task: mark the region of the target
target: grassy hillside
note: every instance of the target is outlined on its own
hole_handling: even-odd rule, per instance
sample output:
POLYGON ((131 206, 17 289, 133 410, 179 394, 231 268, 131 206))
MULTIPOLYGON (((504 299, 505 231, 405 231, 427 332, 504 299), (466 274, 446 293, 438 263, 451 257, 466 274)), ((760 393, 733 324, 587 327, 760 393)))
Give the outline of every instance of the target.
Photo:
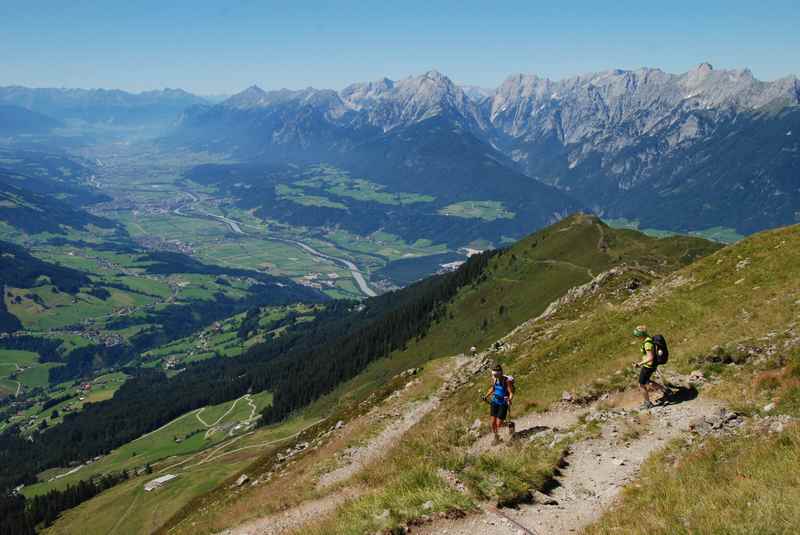
MULTIPOLYGON (((638 357, 638 349, 630 327, 643 322, 669 337, 672 355, 668 371, 687 373, 698 368, 710 383, 700 394, 725 400, 746 416, 767 415, 763 407, 774 402, 771 414, 800 415, 799 347, 800 290, 798 286, 800 226, 756 235, 667 275, 654 276, 647 265, 632 258, 638 249, 636 235, 623 233, 614 246, 630 252, 616 253, 632 261, 583 293, 575 293, 549 316, 527 323, 503 340, 507 346, 495 356, 517 379, 519 387, 514 407, 517 415, 544 410, 560 399, 565 390, 586 401, 630 388, 636 381, 630 363, 638 357)), ((560 460, 560 449, 593 429, 587 424, 553 450, 537 440, 498 452, 475 452, 468 430, 475 419, 484 417, 485 407, 477 398, 477 384, 469 381, 385 452, 392 461, 370 464, 330 492, 357 491, 355 497, 303 533, 371 533, 435 511, 475 509, 482 500, 514 501, 532 489, 545 487, 560 460), (467 500, 436 475, 445 469, 465 483, 467 500)), ((792 496, 798 487, 792 466, 798 456, 797 426, 791 422, 770 435, 752 418, 741 433, 727 438, 675 444, 648 463, 642 480, 630 486, 620 506, 591 528, 591 533, 674 533, 676 529, 699 533, 719 532, 734 524, 739 532, 789 533, 799 521, 792 496), (647 518, 630 532, 630 518, 647 518)), ((320 494, 308 493, 317 473, 325 471, 326 451, 310 453, 284 472, 289 477, 234 496, 219 488, 215 498, 186 513, 174 532, 208 532, 284 508, 320 494), (280 500, 272 497, 282 488, 280 500)), ((435 329, 415 347, 446 347, 448 337, 435 329)), ((421 379, 435 385, 442 360, 429 363, 421 379)), ((349 386, 369 383, 380 375, 377 364, 349 386)), ((348 438, 351 444, 368 439, 375 431, 368 428, 348 438)), ((440 326, 440 330, 457 329, 458 314, 440 326)), ((510 258, 508 253, 493 260, 495 269, 510 258)), ((586 248, 566 252, 580 259, 586 248)), ((460 341, 460 347, 483 335, 479 334, 460 341)), ((490 285, 489 278, 465 294, 490 285)), ((580 220, 563 224, 593 226, 580 220)))
MULTIPOLYGON (((385 396, 398 381, 391 379, 400 371, 426 362, 433 358, 464 351, 471 345, 485 347, 523 321, 542 312, 550 301, 559 297, 570 287, 590 281, 596 275, 612 266, 627 262, 633 266, 639 280, 644 283, 661 273, 667 273, 689 262, 695 257, 713 252, 718 246, 698 239, 682 237, 656 240, 632 231, 610 229, 594 217, 578 215, 527 238, 503 253, 491 259, 485 272, 477 282, 462 288, 436 324, 432 325, 425 336, 409 342, 405 349, 375 363, 355 379, 346 383, 305 410, 302 415, 308 422, 323 418, 335 419, 348 416, 364 399, 385 396)), ((225 346, 227 328, 224 323, 221 333, 209 339, 209 346, 225 346)), ((174 346, 164 346, 164 355, 186 351, 179 340, 174 346)), ((265 431, 281 433, 282 425, 265 431)), ((233 323, 241 325, 241 317, 237 317, 233 323)), ((242 467, 230 465, 231 470, 242 467)))
POLYGON ((719 245, 700 239, 682 236, 656 239, 632 230, 612 229, 593 216, 575 215, 527 237, 493 259, 479 283, 463 289, 448 306, 445 318, 433 326, 425 337, 412 341, 404 351, 399 351, 362 374, 356 381, 342 389, 354 397, 363 391, 365 395, 399 371, 422 364, 433 358, 464 352, 473 346, 483 350, 523 322, 542 313, 549 304, 563 295, 569 288, 589 282, 596 276, 614 266, 627 265, 631 268, 633 286, 642 285, 719 249, 719 245))

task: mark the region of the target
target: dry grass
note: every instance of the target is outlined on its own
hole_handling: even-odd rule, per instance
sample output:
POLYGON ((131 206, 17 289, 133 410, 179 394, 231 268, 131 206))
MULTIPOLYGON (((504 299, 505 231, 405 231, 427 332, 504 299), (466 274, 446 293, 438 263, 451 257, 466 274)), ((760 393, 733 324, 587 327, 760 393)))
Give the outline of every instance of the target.
POLYGON ((590 535, 620 534, 642 535, 711 534, 795 534, 800 524, 800 509, 796 506, 800 498, 800 473, 797 469, 800 458, 800 426, 795 425, 779 434, 766 436, 755 434, 732 438, 709 440, 702 446, 683 454, 678 446, 648 461, 643 469, 640 483, 626 489, 622 504, 584 532, 590 535), (677 452, 681 460, 677 468, 673 459, 677 452))

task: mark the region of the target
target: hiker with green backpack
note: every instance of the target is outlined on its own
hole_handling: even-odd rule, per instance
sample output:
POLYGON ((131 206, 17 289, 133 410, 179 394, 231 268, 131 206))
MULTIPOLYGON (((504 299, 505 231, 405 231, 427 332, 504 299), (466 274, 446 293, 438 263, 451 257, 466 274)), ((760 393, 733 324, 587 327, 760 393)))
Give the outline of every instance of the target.
POLYGON ((671 392, 667 387, 655 382, 651 378, 659 366, 667 363, 669 354, 665 338, 661 335, 650 336, 647 331, 647 327, 643 325, 639 325, 634 329, 633 334, 636 337, 642 339, 641 352, 643 356, 641 361, 634 363, 634 366, 641 369, 639 377, 639 387, 642 392, 644 401, 641 409, 649 409, 654 406, 650 399, 650 388, 654 387, 662 392, 663 395, 660 402, 664 402, 671 392))

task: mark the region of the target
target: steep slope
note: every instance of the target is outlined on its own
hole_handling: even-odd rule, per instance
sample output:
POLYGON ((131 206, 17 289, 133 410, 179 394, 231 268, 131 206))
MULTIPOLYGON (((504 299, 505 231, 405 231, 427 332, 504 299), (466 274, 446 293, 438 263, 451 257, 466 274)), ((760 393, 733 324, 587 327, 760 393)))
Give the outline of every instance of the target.
MULTIPOLYGON (((570 470, 559 476, 558 466, 600 452, 604 469, 628 465, 618 472, 635 481, 641 461, 673 438, 679 439, 665 460, 680 459, 679 471, 701 476, 702 485, 710 485, 713 471, 696 472, 693 462, 708 466, 708 457, 695 453, 704 446, 720 453, 736 451, 736 444, 777 443, 789 463, 797 451, 793 426, 782 423, 775 440, 760 430, 786 420, 786 416, 750 419, 745 416, 760 411, 765 396, 773 396, 779 412, 795 411, 793 371, 798 359, 796 271, 800 226, 760 234, 663 277, 644 278, 651 270, 635 268, 635 256, 626 254, 631 262, 598 275, 591 283, 580 286, 503 338, 500 351, 486 355, 501 362, 516 378, 518 389, 513 410, 520 438, 509 446, 485 446, 484 405, 476 398, 485 378, 471 373, 484 368, 482 362, 447 387, 438 407, 410 428, 383 456, 356 467, 352 477, 329 490, 314 488, 324 475, 348 464, 348 456, 360 457, 358 444, 367 444, 437 389, 458 359, 441 358, 421 371, 383 380, 398 391, 381 404, 379 394, 371 402, 375 412, 344 425, 330 425, 302 439, 309 444, 288 449, 288 456, 271 456, 245 470, 254 485, 219 489, 206 500, 195 503, 170 533, 214 531, 249 518, 273 513, 262 526, 265 533, 372 533, 404 526, 412 531, 461 533, 461 525, 479 529, 490 524, 497 533, 548 532, 547 524, 523 524, 551 519, 554 510, 538 515, 528 513, 546 506, 547 498, 531 490, 548 492, 559 478, 571 489, 570 470), (672 355, 667 374, 683 385, 674 404, 643 415, 630 410, 638 403, 631 361, 637 358, 636 342, 630 338, 630 327, 643 321, 669 337, 672 355), (716 408, 735 402, 748 409, 738 416, 717 416, 716 408), (495 507, 535 499, 538 504, 521 506, 518 514, 495 507), (317 518, 298 516, 306 503, 317 518), (331 459, 335 451, 349 445, 352 451, 331 459), (611 459, 620 440, 622 455, 611 459), (705 429, 693 419, 712 421, 705 429), (713 424, 719 439, 707 434, 713 424), (660 417, 673 428, 657 425, 660 417)), ((774 512, 773 532, 783 532, 797 520, 791 501, 779 497, 792 487, 764 487, 774 473, 761 470, 752 455, 764 448, 750 446, 744 452, 749 468, 706 497, 714 501, 700 510, 690 504, 699 497, 689 488, 672 481, 668 499, 683 509, 672 513, 669 507, 652 509, 660 482, 648 479, 648 500, 639 499, 635 485, 625 495, 629 503, 607 528, 616 530, 644 507, 651 516, 646 528, 667 534, 679 522, 690 531, 714 530, 705 511, 715 511, 714 522, 737 512, 737 526, 759 528, 758 508, 728 501, 735 486, 758 484, 761 495, 740 495, 774 512)), ((624 482, 618 478, 606 489, 601 476, 595 484, 613 499, 624 482)), ((362 399, 356 383, 346 389, 356 406, 362 399)), ((454 328, 457 318, 442 321, 443 329, 454 328)), ((494 260, 501 265, 512 257, 505 253, 494 260)), ((592 226, 572 220, 575 229, 592 226)), ((573 503, 580 504, 592 499, 588 494, 573 503)), ((574 255, 586 254, 586 248, 575 248, 574 255)), ((492 282, 487 278, 470 291, 492 282)))
POLYGON ((66 229, 79 229, 91 225, 107 229, 118 227, 114 222, 88 213, 84 208, 89 205, 109 199, 80 183, 89 177, 92 171, 86 164, 61 154, 11 148, 0 148, 0 221, 17 231, 28 234, 46 232, 63 235, 66 229))

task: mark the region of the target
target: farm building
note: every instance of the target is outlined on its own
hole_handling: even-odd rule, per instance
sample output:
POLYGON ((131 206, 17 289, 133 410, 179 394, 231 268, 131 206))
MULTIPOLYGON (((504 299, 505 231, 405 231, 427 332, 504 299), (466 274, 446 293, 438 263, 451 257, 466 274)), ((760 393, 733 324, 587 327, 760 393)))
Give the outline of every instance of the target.
POLYGON ((148 482, 144 485, 144 490, 148 492, 160 487, 177 477, 176 475, 169 474, 155 479, 148 482))

